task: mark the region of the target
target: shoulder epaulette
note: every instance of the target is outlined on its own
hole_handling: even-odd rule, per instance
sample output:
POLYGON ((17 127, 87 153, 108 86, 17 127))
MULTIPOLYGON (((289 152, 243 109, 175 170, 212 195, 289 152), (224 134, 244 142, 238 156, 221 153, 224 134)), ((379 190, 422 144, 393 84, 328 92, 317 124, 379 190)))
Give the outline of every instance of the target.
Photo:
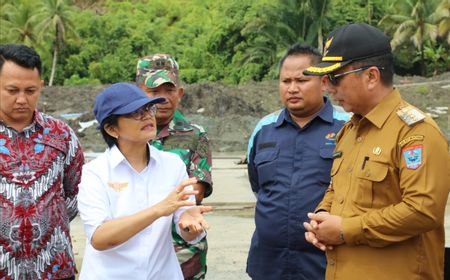
POLYGON ((409 126, 413 125, 422 121, 425 119, 425 115, 412 106, 404 106, 406 107, 401 107, 397 110, 397 114, 400 118, 403 121, 409 126))

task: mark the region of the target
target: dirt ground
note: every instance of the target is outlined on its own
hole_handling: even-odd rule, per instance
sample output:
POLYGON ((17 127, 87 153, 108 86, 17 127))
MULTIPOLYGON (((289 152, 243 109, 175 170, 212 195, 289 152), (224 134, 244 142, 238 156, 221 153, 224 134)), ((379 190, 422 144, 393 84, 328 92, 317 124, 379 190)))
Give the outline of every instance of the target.
MULTIPOLYGON (((181 102, 181 109, 186 116, 194 122, 203 126, 208 130, 214 152, 230 152, 241 151, 245 154, 247 142, 257 121, 262 117, 280 108, 281 104, 278 95, 278 81, 265 81, 258 83, 254 82, 236 86, 226 85, 210 82, 198 84, 185 85, 185 95, 181 102)), ((68 122, 78 135, 83 147, 86 152, 102 152, 106 147, 99 133, 95 128, 96 123, 80 132, 80 122, 87 122, 95 119, 92 111, 94 97, 108 85, 100 86, 76 86, 66 87, 58 86, 45 88, 40 99, 39 109, 68 122)), ((402 77, 396 76, 394 81, 405 99, 422 110, 432 115, 445 134, 450 138, 450 119, 448 109, 450 105, 450 72, 430 78, 418 77, 402 77)))

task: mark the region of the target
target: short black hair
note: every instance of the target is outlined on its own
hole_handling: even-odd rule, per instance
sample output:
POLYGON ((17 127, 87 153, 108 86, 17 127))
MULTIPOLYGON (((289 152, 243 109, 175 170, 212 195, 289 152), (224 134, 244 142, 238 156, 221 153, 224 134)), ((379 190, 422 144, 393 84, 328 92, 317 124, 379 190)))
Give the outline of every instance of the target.
POLYGON ((305 55, 310 57, 313 65, 318 63, 321 61, 322 57, 321 53, 315 48, 308 45, 303 45, 297 43, 293 45, 289 47, 289 48, 281 59, 279 65, 279 74, 280 72, 282 67, 287 57, 292 56, 301 55, 305 55))
POLYGON ((117 126, 118 122, 119 115, 111 115, 106 118, 103 121, 100 127, 100 131, 102 135, 104 140, 108 146, 110 148, 117 144, 117 139, 113 137, 107 133, 104 127, 106 125, 113 126, 117 126))
POLYGON ((13 62, 16 64, 29 69, 37 69, 40 76, 42 69, 42 64, 41 59, 38 53, 32 48, 24 45, 14 44, 0 44, 0 73, 4 64, 8 60, 13 62))
POLYGON ((366 66, 376 66, 379 68, 381 81, 385 86, 393 86, 394 66, 394 61, 392 53, 388 53, 383 55, 362 59, 351 63, 354 69, 366 66))

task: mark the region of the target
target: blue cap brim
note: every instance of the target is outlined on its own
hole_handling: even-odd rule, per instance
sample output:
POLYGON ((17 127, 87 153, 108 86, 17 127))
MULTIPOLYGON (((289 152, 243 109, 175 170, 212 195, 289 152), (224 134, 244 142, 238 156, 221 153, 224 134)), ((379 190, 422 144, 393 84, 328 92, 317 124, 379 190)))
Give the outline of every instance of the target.
POLYGON ((143 98, 132 102, 121 108, 117 110, 112 113, 114 115, 123 115, 131 113, 137 110, 143 106, 147 104, 154 104, 161 103, 165 101, 165 98, 161 97, 156 97, 158 98, 143 98))
MULTIPOLYGON (((165 102, 166 99, 164 97, 160 97, 154 98, 146 97, 148 98, 143 98, 130 103, 123 107, 111 113, 110 115, 125 115, 133 112, 137 110, 143 106, 147 104, 156 104, 165 102)), ((101 126, 101 124, 97 125, 97 130, 100 130, 101 126)))

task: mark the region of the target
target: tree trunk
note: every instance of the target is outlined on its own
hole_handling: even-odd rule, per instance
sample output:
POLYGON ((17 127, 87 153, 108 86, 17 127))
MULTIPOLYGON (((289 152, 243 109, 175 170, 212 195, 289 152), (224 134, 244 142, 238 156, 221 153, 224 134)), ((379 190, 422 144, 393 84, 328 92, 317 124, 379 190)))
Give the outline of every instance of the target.
POLYGON ((322 3, 321 11, 319 21, 320 19, 320 23, 318 27, 318 49, 321 54, 323 51, 323 23, 325 16, 327 4, 327 0, 324 0, 322 3))
POLYGON ((53 84, 53 82, 56 68, 58 52, 58 48, 57 44, 55 44, 53 56, 52 66, 51 73, 48 86, 52 86, 53 84))
POLYGON ((421 57, 420 61, 421 73, 422 76, 426 76, 427 74, 425 63, 425 58, 423 49, 423 45, 420 51, 421 57))
POLYGON ((323 40, 322 27, 320 24, 318 32, 318 49, 321 54, 323 51, 323 40))

